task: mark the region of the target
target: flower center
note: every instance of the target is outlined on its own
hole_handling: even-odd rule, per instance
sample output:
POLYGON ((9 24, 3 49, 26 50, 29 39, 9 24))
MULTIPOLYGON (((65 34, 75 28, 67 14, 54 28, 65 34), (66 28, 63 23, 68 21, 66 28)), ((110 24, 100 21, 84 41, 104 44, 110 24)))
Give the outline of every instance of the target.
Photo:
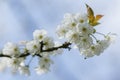
POLYGON ((82 19, 80 19, 79 22, 82 23, 85 21, 82 19))
POLYGON ((66 33, 66 30, 64 29, 63 28, 62 33, 66 33))
POLYGON ((37 47, 37 45, 34 45, 33 48, 36 49, 37 47))
POLYGON ((19 50, 16 48, 14 48, 14 51, 17 52, 19 50))
POLYGON ((91 50, 95 50, 95 47, 93 46, 91 46, 91 50))
POLYGON ((84 26, 82 29, 83 32, 86 32, 87 30, 84 26))
POLYGON ((44 60, 46 63, 50 62, 48 61, 50 60, 45 58, 44 60))
POLYGON ((86 40, 85 38, 81 41, 86 42, 87 42, 87 38, 86 40))
POLYGON ((39 39, 42 39, 44 37, 41 35, 40 34, 39 39))
POLYGON ((73 28, 74 27, 76 26, 76 23, 73 23, 71 24, 73 28))

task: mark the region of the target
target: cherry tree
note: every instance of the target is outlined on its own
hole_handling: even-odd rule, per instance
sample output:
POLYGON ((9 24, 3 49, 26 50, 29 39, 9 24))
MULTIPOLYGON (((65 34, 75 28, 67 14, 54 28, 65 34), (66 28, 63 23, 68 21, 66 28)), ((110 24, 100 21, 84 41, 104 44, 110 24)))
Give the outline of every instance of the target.
POLYGON ((14 73, 19 72, 21 73, 19 74, 30 75, 30 68, 29 70, 30 65, 29 65, 34 57, 37 57, 38 59, 38 64, 35 68, 36 73, 41 74, 46 73, 50 71, 50 67, 53 62, 51 58, 51 56, 55 56, 61 54, 65 50, 63 49, 68 49, 69 52, 72 48, 73 49, 79 50, 80 54, 84 56, 85 59, 95 56, 99 56, 100 54, 104 52, 104 50, 108 48, 112 42, 114 37, 114 34, 112 33, 105 34, 98 32, 97 33, 96 27, 100 24, 99 21, 103 16, 104 15, 95 15, 94 12, 90 6, 86 4, 87 11, 88 12, 83 14, 79 13, 73 13, 75 14, 67 13, 65 14, 63 19, 59 25, 57 27, 55 33, 58 35, 59 39, 64 39, 67 41, 63 43, 59 42, 55 42, 53 38, 49 36, 47 31, 43 29, 39 30, 35 30, 33 33, 33 40, 27 41, 21 41, 20 44, 16 44, 11 42, 6 43, 1 51, 0 56, 0 69, 2 70, 6 68, 6 67, 10 67, 14 73), (25 61, 28 56, 32 56, 32 57, 27 64, 25 61), (100 40, 97 36, 97 35, 101 35, 102 37, 100 40))

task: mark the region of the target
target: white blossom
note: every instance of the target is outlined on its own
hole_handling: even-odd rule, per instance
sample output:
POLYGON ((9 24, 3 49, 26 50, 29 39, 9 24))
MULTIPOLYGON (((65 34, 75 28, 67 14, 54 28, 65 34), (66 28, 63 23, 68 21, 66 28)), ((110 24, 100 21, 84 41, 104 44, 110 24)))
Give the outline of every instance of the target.
POLYGON ((91 50, 92 49, 85 49, 81 51, 80 51, 82 55, 86 58, 93 57, 94 55, 91 50))
POLYGON ((85 36, 86 34, 87 36, 94 33, 94 28, 89 25, 88 23, 83 23, 85 24, 78 24, 77 27, 78 32, 79 32, 83 35, 85 36))
POLYGON ((88 22, 88 15, 86 14, 82 14, 78 13, 75 15, 75 19, 79 24, 83 24, 88 22))
POLYGON ((65 38, 66 34, 68 31, 68 29, 63 25, 58 25, 58 28, 57 26, 56 32, 57 34, 60 39, 65 38))
POLYGON ((40 58, 39 62, 40 66, 42 64, 49 65, 54 62, 51 60, 49 56, 45 56, 41 58, 40 58))
POLYGON ((6 61, 7 67, 10 67, 12 69, 12 73, 15 74, 18 70, 19 66, 20 68, 20 63, 25 59, 21 58, 18 58, 12 57, 14 58, 7 58, 6 61))
POLYGON ((19 58, 13 58, 9 59, 8 57, 7 62, 8 67, 18 68, 19 67, 21 62, 23 59, 19 58))
POLYGON ((100 55, 99 54, 101 53, 101 49, 100 45, 96 44, 92 45, 91 46, 89 49, 90 49, 92 54, 100 55))
POLYGON ((77 24, 75 20, 71 20, 71 21, 65 23, 65 26, 67 29, 76 31, 76 28, 77 24))
POLYGON ((34 39, 40 41, 40 42, 43 41, 43 40, 47 33, 47 31, 43 29, 39 30, 35 30, 33 33, 33 35, 34 39))
POLYGON ((43 64, 42 66, 40 66, 36 68, 35 69, 36 73, 40 75, 47 73, 49 70, 46 68, 45 67, 43 64))
POLYGON ((92 38, 88 36, 89 37, 85 36, 83 37, 81 37, 78 44, 77 45, 80 50, 82 49, 86 49, 90 47, 93 43, 93 42, 92 38))
POLYGON ((65 24, 72 21, 73 19, 74 21, 74 18, 75 14, 66 13, 65 15, 64 13, 64 18, 62 22, 64 24, 65 24))
POLYGON ((49 69, 51 64, 54 62, 47 56, 45 57, 40 58, 39 65, 37 68, 35 68, 36 73, 41 75, 42 74, 46 73, 51 70, 49 69))
POLYGON ((69 31, 66 35, 67 40, 72 43, 78 43, 80 40, 80 36, 78 32, 74 31, 70 30, 72 31, 69 31))
POLYGON ((62 22, 62 25, 65 25, 63 26, 70 30, 76 30, 77 21, 75 19, 75 14, 70 14, 68 13, 64 15, 64 18, 62 22))
POLYGON ((18 46, 17 45, 10 42, 9 42, 5 44, 3 50, 2 49, 3 54, 12 56, 16 56, 19 55, 20 52, 18 46))
POLYGON ((33 41, 29 41, 26 45, 26 49, 29 50, 27 51, 33 55, 40 50, 40 43, 38 41, 34 40, 31 40, 33 41))
POLYGON ((100 50, 99 48, 100 52, 100 53, 98 54, 95 55, 100 55, 100 54, 101 53, 110 46, 110 45, 112 42, 113 41, 111 36, 106 36, 104 40, 98 41, 98 43, 100 50))
POLYGON ((50 48, 54 46, 53 38, 49 37, 45 37, 43 40, 44 46, 45 49, 50 48))
POLYGON ((20 66, 19 69, 20 74, 22 74, 28 76, 30 75, 30 72, 29 67, 24 65, 25 66, 20 66))
POLYGON ((101 49, 100 45, 92 44, 94 45, 92 45, 87 49, 81 50, 81 54, 85 56, 85 58, 93 57, 95 55, 99 55, 101 53, 101 49))

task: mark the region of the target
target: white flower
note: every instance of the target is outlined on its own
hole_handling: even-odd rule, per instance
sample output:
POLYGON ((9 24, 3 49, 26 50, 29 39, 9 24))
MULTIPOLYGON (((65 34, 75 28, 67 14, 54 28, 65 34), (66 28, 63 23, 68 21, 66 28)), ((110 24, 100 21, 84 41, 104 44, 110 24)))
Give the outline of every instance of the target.
POLYGON ((72 31, 70 31, 66 34, 66 38, 67 38, 69 42, 74 43, 78 43, 80 39, 80 37, 79 33, 71 30, 72 31))
POLYGON ((40 67, 35 68, 36 73, 40 75, 47 73, 49 70, 46 68, 45 68, 44 64, 43 66, 38 66, 40 67))
POLYGON ((53 38, 49 37, 45 37, 43 40, 44 46, 45 49, 50 48, 54 46, 53 38))
POLYGON ((113 42, 115 41, 116 35, 117 34, 109 33, 106 37, 105 35, 105 39, 107 42, 108 46, 113 42))
POLYGON ((69 20, 69 21, 65 23, 65 26, 67 29, 76 31, 76 28, 77 24, 75 20, 69 20))
POLYGON ((14 73, 15 74, 18 70, 19 66, 20 68, 20 63, 25 59, 21 58, 18 58, 12 57, 14 58, 9 59, 11 58, 7 58, 6 62, 8 67, 12 68, 12 73, 14 73))
POLYGON ((85 36, 86 34, 87 36, 94 33, 94 28, 89 25, 88 23, 83 23, 85 24, 78 24, 77 27, 78 32, 79 32, 83 35, 85 36))
POLYGON ((49 65, 54 62, 48 57, 50 56, 45 56, 41 58, 40 57, 39 64, 40 62, 40 66, 42 64, 49 65))
POLYGON ((52 64, 53 63, 51 59, 47 56, 45 57, 40 58, 39 65, 37 68, 35 68, 36 73, 41 75, 42 74, 46 73, 51 70, 48 69, 50 68, 50 64, 52 64))
POLYGON ((90 47, 91 53, 96 55, 100 55, 101 51, 101 46, 99 44, 95 44, 90 47))
MULTIPOLYGON (((98 41, 97 45, 98 44, 99 45, 101 53, 106 49, 109 47, 112 42, 112 37, 110 36, 106 36, 104 40, 98 41)), ((98 55, 99 55, 99 54, 98 53, 98 55)))
POLYGON ((24 65, 25 66, 20 66, 19 69, 20 74, 25 74, 23 75, 29 76, 30 74, 29 67, 24 65))
POLYGON ((80 50, 82 49, 86 49, 90 47, 93 43, 93 42, 92 38, 88 36, 89 37, 83 36, 85 37, 81 37, 78 44, 77 45, 80 50))
POLYGON ((76 21, 81 24, 88 22, 88 15, 87 14, 83 14, 77 13, 75 16, 76 21))
POLYGON ((96 44, 95 44, 93 45, 92 45, 87 49, 82 50, 81 53, 81 54, 85 56, 85 58, 93 57, 95 55, 100 55, 101 51, 101 49, 100 45, 96 44))
POLYGON ((86 58, 93 57, 94 55, 91 50, 92 49, 86 49, 79 52, 86 58))
POLYGON ((10 42, 9 42, 5 44, 3 50, 2 49, 3 54, 12 56, 16 56, 19 55, 20 52, 18 46, 17 45, 10 42))
POLYGON ((76 27, 77 23, 74 17, 76 15, 72 14, 67 13, 67 14, 64 15, 64 20, 63 18, 62 25, 64 25, 67 29, 72 30, 70 29, 75 30, 76 30, 76 27))
POLYGON ((43 40, 47 33, 46 31, 42 29, 43 30, 35 30, 33 33, 33 35, 34 39, 40 41, 40 42, 43 41, 43 40))
POLYGON ((26 48, 29 52, 30 53, 33 55, 40 50, 40 43, 38 41, 34 40, 33 41, 29 41, 26 45, 26 48))
POLYGON ((108 40, 109 40, 110 43, 114 42, 117 36, 117 34, 113 33, 108 33, 106 37, 104 37, 108 40))
POLYGON ((101 46, 101 50, 102 48, 101 52, 102 51, 106 49, 110 44, 110 42, 109 41, 105 39, 106 40, 102 40, 97 43, 101 46))
POLYGON ((56 32, 60 39, 65 38, 66 34, 68 31, 68 29, 63 25, 58 25, 56 32))
POLYGON ((75 20, 74 19, 75 14, 66 13, 65 15, 64 13, 64 18, 62 22, 64 24, 65 24, 71 21, 71 20, 75 20))
POLYGON ((12 58, 7 60, 8 67, 18 68, 19 67, 21 62, 23 59, 21 58, 12 58))

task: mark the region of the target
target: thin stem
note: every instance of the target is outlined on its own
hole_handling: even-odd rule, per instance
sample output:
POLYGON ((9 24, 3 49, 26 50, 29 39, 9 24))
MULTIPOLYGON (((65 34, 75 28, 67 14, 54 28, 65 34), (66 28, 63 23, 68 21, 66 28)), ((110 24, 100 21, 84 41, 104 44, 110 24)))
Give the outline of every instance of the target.
POLYGON ((105 34, 98 32, 96 32, 97 34, 102 35, 105 37, 105 34))
POLYGON ((95 36, 91 34, 91 35, 96 41, 97 42, 98 41, 96 37, 95 36))

